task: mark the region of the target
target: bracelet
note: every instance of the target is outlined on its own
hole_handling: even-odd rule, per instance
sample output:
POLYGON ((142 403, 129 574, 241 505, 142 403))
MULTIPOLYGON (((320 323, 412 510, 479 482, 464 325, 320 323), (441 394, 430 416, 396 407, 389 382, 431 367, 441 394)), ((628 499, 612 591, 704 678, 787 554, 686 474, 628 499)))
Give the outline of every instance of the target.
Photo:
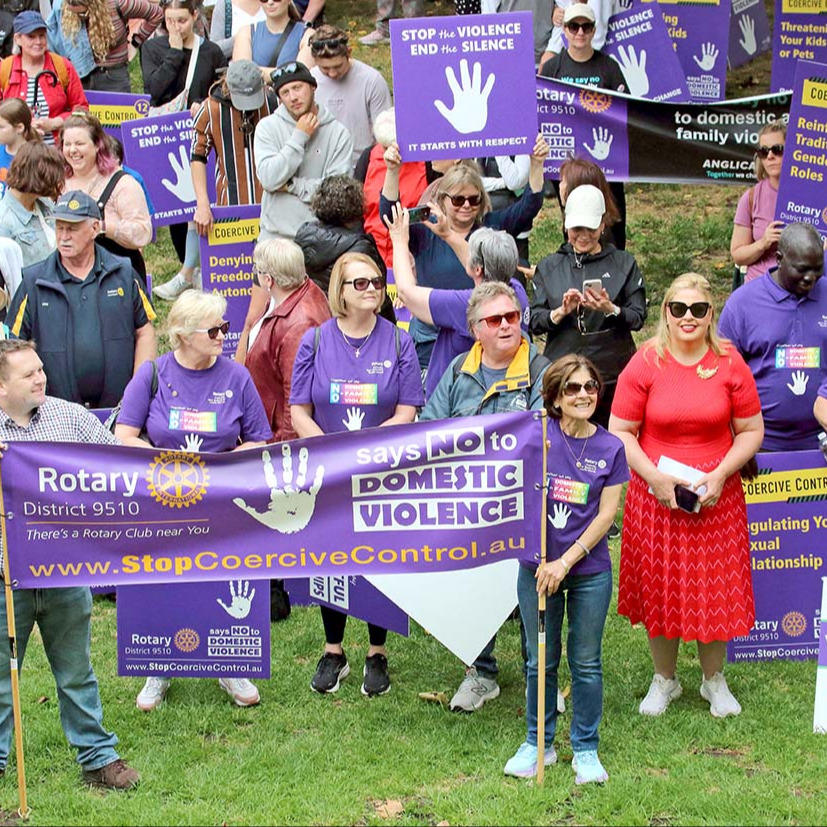
POLYGON ((584 552, 587 557, 590 553, 590 549, 588 549, 580 540, 574 539, 573 543, 579 546, 584 552))
POLYGON ((570 567, 567 563, 561 555, 561 557, 557 559, 561 562, 565 570, 567 576, 570 572, 570 567))

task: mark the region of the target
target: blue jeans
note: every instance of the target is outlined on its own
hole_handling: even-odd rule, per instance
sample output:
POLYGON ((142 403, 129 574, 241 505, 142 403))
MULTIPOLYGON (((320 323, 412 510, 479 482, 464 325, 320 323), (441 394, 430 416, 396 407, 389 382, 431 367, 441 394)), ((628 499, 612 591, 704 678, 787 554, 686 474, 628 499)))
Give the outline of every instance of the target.
MULTIPOLYGON (((552 745, 556 731, 558 670, 561 657, 563 615, 566 610, 568 619, 567 657, 572 677, 572 707, 571 744, 574 751, 596 750, 599 742, 598 727, 602 717, 603 693, 602 660, 601 652, 603 631, 612 593, 612 572, 608 570, 597 574, 566 577, 556 593, 547 597, 546 612, 546 701, 545 740, 547 749, 552 745)), ((535 579, 532 570, 520 565, 517 587, 519 604, 525 629, 528 654, 526 711, 527 727, 527 742, 534 746, 537 742, 538 604, 535 579)))
MULTIPOLYGON (((14 591, 14 601, 19 665, 21 669, 30 635, 36 621, 40 630, 46 655, 56 682, 61 722, 68 741, 77 751, 77 760, 84 770, 92 771, 107 765, 119 757, 114 747, 118 740, 115 734, 104 729, 102 719, 102 706, 97 682, 90 659, 92 597, 89 588, 72 587, 43 590, 22 589, 14 591)), ((13 728, 13 715, 10 670, 8 658, 3 656, 0 660, 0 767, 5 767, 9 757, 13 728)), ((0 587, 0 638, 8 640, 5 591, 0 587)))

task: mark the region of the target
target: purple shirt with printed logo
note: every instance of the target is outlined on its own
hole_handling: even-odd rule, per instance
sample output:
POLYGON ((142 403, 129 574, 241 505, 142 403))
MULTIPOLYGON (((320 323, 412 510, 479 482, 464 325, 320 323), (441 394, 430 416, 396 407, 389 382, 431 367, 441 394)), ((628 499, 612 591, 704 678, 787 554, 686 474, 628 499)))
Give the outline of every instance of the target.
POLYGON ((318 348, 315 348, 315 329, 308 330, 303 337, 294 364, 290 400, 291 404, 312 404, 314 420, 325 434, 377 426, 393 416, 397 405, 422 406, 424 402, 419 366, 413 342, 408 334, 381 317, 377 317, 376 326, 369 337, 359 347, 360 355, 356 357, 357 339, 347 344, 335 318, 320 325, 318 348), (398 356, 396 340, 397 334, 399 338, 398 356))
POLYGON ((730 339, 741 354, 754 376, 760 399, 766 435, 761 449, 767 451, 813 450, 818 448, 817 437, 820 428, 813 415, 813 407, 819 387, 827 376, 827 285, 822 277, 807 295, 799 297, 782 288, 772 277, 774 270, 738 289, 727 300, 720 319, 719 332, 722 337, 730 339))

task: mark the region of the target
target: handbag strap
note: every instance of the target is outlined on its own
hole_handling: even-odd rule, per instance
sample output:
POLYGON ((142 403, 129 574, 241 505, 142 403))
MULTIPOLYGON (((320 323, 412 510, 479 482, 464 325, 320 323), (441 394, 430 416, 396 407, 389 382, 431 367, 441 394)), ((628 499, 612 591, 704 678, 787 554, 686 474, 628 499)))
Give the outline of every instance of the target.
POLYGON ((268 65, 274 67, 278 66, 278 59, 283 49, 290 34, 296 25, 296 20, 289 20, 276 45, 270 62, 268 65))

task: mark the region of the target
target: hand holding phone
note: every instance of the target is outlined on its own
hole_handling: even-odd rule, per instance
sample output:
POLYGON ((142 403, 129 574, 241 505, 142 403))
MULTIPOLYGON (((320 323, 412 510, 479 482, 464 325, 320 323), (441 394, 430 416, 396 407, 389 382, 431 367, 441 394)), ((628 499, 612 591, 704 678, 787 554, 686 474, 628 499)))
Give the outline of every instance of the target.
POLYGON ((429 206, 423 205, 425 206, 415 207, 408 210, 410 223, 417 223, 426 221, 430 218, 431 210, 429 206))

